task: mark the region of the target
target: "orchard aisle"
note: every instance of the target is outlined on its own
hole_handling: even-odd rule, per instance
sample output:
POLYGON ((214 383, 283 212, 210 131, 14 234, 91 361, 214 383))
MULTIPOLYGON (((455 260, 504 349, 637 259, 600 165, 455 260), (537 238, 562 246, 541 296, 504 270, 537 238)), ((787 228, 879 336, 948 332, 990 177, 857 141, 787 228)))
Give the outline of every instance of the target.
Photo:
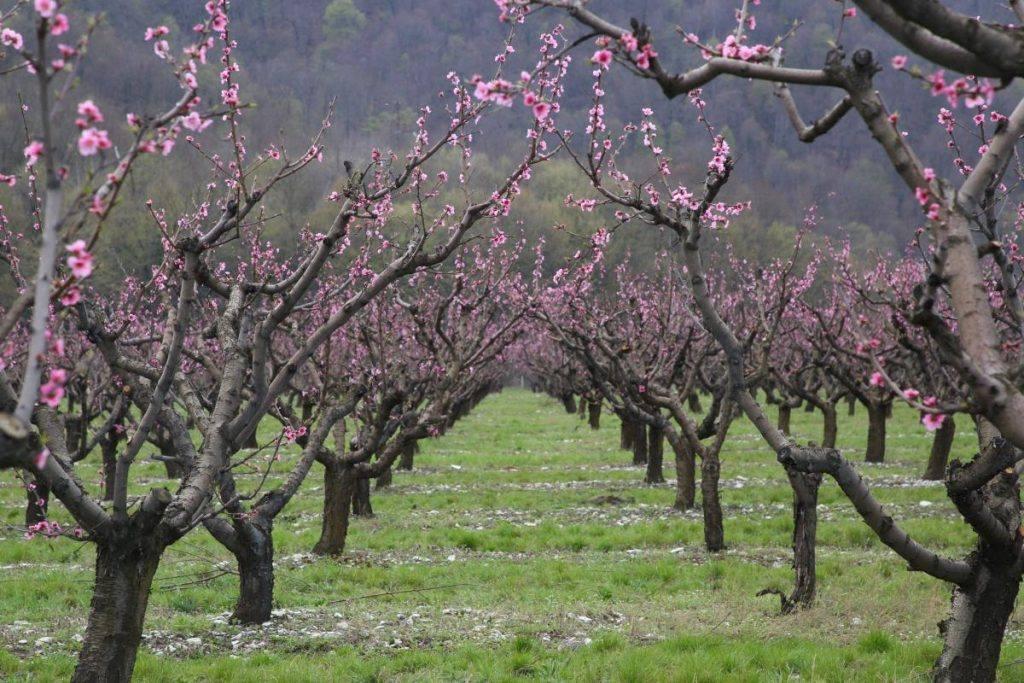
MULTIPOLYGON (((355 520, 346 554, 340 561, 308 555, 318 531, 322 472, 313 471, 296 502, 278 518, 274 540, 278 550, 277 609, 271 623, 242 629, 228 623, 236 582, 230 557, 201 530, 171 549, 156 581, 138 680, 322 680, 326 674, 337 678, 484 679, 531 675, 556 679, 655 679, 670 671, 681 680, 714 680, 727 673, 749 680, 787 678, 907 678, 928 670, 939 646, 934 627, 948 605, 944 588, 911 573, 871 536, 833 484, 822 487, 819 607, 795 616, 778 617, 775 597, 755 597, 760 588, 789 585, 789 490, 781 471, 745 424, 738 422, 723 454, 723 494, 729 550, 715 557, 703 552, 700 511, 673 512, 673 468, 666 463, 667 485, 645 486, 630 454, 618 449, 618 420, 605 414, 598 432, 545 396, 513 388, 488 398, 444 437, 424 443, 412 472, 396 472, 391 489, 374 493, 375 518, 355 520)), ((8 676, 61 677, 70 671, 89 596, 92 550, 64 539, 25 541, 10 530, 0 544, 2 633, 0 672, 8 676)), ((968 536, 947 534, 954 514, 940 486, 918 481, 929 445, 913 414, 898 411, 892 425, 889 463, 863 467, 882 501, 900 515, 912 535, 950 552, 962 550, 968 536)), ((21 488, 7 475, 2 491, 6 524, 16 525, 22 512, 21 488)), ((796 411, 792 429, 813 439, 819 418, 796 411)), ((840 424, 840 447, 864 446, 843 441, 843 434, 863 434, 861 413, 840 424)), ((1012 623, 1004 662, 1022 657, 1019 624, 1012 623)), ((83 479, 95 482, 95 465, 84 462, 83 479)), ((1020 667, 1008 666, 1005 680, 1023 679, 1020 667)), ((162 469, 146 464, 152 484, 161 479, 162 469)), ((241 487, 254 485, 258 468, 240 479, 241 487)))

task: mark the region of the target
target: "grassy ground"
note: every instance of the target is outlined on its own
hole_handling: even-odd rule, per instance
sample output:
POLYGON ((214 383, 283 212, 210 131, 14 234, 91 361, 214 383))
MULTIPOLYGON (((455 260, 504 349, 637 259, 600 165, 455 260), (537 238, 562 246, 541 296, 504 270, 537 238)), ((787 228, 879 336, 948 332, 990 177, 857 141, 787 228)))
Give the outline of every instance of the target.
MULTIPOLYGON (((821 487, 818 605, 795 616, 779 617, 777 598, 755 596, 760 588, 789 586, 789 491, 780 469, 746 424, 736 423, 722 458, 727 551, 714 556, 703 552, 700 514, 671 512, 673 485, 646 487, 627 453, 618 450, 618 422, 606 414, 596 433, 547 399, 516 389, 489 398, 444 438, 425 443, 412 473, 396 472, 394 487, 374 496, 376 518, 355 520, 346 557, 322 560, 307 554, 318 536, 322 473, 315 469, 301 493, 278 519, 275 535, 278 559, 275 618, 261 627, 239 628, 226 620, 236 596, 236 576, 197 580, 232 568, 229 554, 201 530, 167 550, 150 603, 145 644, 135 673, 143 681, 497 680, 511 679, 649 681, 924 680, 939 648, 936 624, 947 612, 949 589, 927 577, 911 572, 863 526, 832 481, 821 487)), ((0 675, 9 680, 53 680, 69 675, 87 614, 92 574, 92 548, 68 539, 23 541, 21 484, 8 473, 0 484, 0 512, 5 528, 0 545, 0 675)), ((920 481, 930 441, 910 411, 898 411, 890 424, 887 463, 861 466, 878 497, 914 537, 951 555, 963 554, 971 537, 938 485, 920 481)), ((1015 614, 1004 648, 1000 678, 1024 681, 1021 617, 1015 614)), ((840 447, 856 458, 865 444, 864 411, 840 424, 840 447)), ((792 427, 800 438, 818 438, 819 418, 797 411, 792 427)), ((148 463, 137 493, 163 483, 161 467, 148 463)), ((971 435, 960 434, 955 452, 963 458, 974 452, 971 435)), ((81 464, 85 482, 97 482, 95 463, 81 464)))

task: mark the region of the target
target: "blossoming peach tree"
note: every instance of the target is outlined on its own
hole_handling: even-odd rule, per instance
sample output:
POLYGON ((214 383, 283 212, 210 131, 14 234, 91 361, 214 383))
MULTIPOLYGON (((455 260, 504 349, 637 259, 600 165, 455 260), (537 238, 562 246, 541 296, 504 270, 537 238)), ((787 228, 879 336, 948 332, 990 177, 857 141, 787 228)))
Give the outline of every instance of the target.
MULTIPOLYGON (((68 533, 96 546, 96 574, 88 624, 74 677, 75 681, 122 681, 130 679, 141 637, 150 586, 164 550, 203 523, 238 556, 244 586, 257 586, 256 612, 269 604, 272 523, 324 449, 327 436, 361 395, 355 387, 306 425, 291 418, 283 407, 296 379, 320 347, 397 281, 434 268, 461 250, 477 225, 499 226, 536 166, 556 153, 544 109, 531 109, 522 156, 503 180, 488 188, 473 183, 471 142, 480 118, 504 102, 473 97, 474 84, 451 72, 440 102, 440 122, 430 106, 423 106, 406 153, 376 150, 325 199, 334 217, 320 229, 302 230, 294 256, 266 238, 275 189, 322 158, 330 117, 297 154, 278 143, 254 152, 244 130, 244 103, 227 0, 209 0, 190 36, 175 36, 164 26, 151 27, 143 37, 181 87, 181 96, 159 115, 132 113, 116 128, 94 101, 82 98, 70 123, 62 104, 79 85, 74 73, 96 22, 82 18, 78 41, 68 40, 79 20, 56 0, 20 3, 1 17, 4 73, 32 75, 39 102, 25 106, 25 167, 5 170, 4 183, 24 189, 26 213, 0 220, 3 252, 18 292, 0 318, 0 466, 28 472, 66 508, 78 525, 68 533), (146 278, 125 280, 117 292, 93 290, 87 283, 98 263, 92 253, 134 167, 144 156, 157 160, 184 148, 210 170, 196 190, 197 204, 175 215, 151 201, 146 204, 163 257, 146 278), (67 356, 71 341, 76 354, 87 351, 101 361, 115 397, 105 409, 112 423, 96 432, 107 438, 115 425, 122 425, 103 502, 77 474, 65 430, 69 387, 86 377, 67 356), (231 472, 267 415, 308 438, 281 485, 250 504, 253 492, 236 492, 231 472), (177 467, 171 488, 157 487, 141 495, 133 488, 133 464, 149 441, 160 441, 163 457, 177 467), (200 91, 198 72, 218 68, 220 88, 211 98, 200 91), (32 24, 32 40, 9 27, 16 21, 32 24), (23 257, 34 250, 38 255, 35 273, 27 272, 23 257), (451 155, 460 167, 449 175, 451 155)), ((546 33, 536 68, 523 74, 517 86, 556 110, 566 63, 561 36, 546 33)), ((492 83, 502 83, 500 62, 492 83)))
MULTIPOLYGON (((798 31, 771 42, 753 43, 755 0, 743 1, 731 37, 715 43, 683 31, 682 48, 695 51, 699 64, 674 73, 667 65, 666 43, 655 49, 654 35, 661 27, 649 27, 634 18, 627 29, 590 9, 586 0, 497 0, 503 20, 522 22, 538 8, 556 8, 599 38, 592 60, 599 71, 615 63, 658 85, 665 98, 697 97, 719 77, 733 76, 771 82, 799 138, 808 143, 829 132, 849 114, 859 117, 897 175, 921 206, 928 234, 927 270, 907 317, 927 332, 946 366, 953 369, 966 388, 964 409, 977 419, 981 453, 969 464, 954 462, 947 474, 947 491, 978 536, 977 549, 962 561, 940 557, 910 539, 882 509, 851 466, 833 449, 798 447, 768 422, 744 379, 743 348, 708 296, 700 252, 701 231, 715 221, 710 202, 728 176, 717 163, 709 172, 705 189, 695 206, 681 206, 670 213, 651 200, 643 185, 617 194, 616 200, 641 212, 647 221, 673 229, 680 236, 683 263, 704 323, 728 355, 734 399, 789 471, 833 475, 873 531, 912 566, 953 585, 951 616, 942 625, 944 648, 934 668, 935 680, 994 680, 1001 642, 1024 572, 1020 540, 1021 505, 1017 482, 1024 458, 1024 399, 1019 374, 1022 313, 1018 289, 1020 267, 1008 237, 1017 226, 1017 182, 1004 181, 1024 130, 1024 102, 1005 102, 999 91, 1024 74, 1024 51, 1017 22, 1024 21, 1024 8, 1018 1, 994 10, 1008 14, 984 19, 966 15, 937 0, 855 0, 838 3, 838 29, 819 69, 783 65, 783 42, 802 39, 798 31), (848 53, 843 44, 842 25, 866 19, 913 54, 893 56, 889 64, 911 78, 922 78, 947 107, 939 112, 939 122, 950 131, 955 158, 948 177, 923 163, 898 115, 889 108, 873 77, 884 67, 869 49, 848 53), (809 124, 802 118, 795 89, 824 88, 839 92, 835 105, 809 124), (950 109, 961 104, 974 110, 968 135, 956 135, 963 123, 950 109), (965 75, 948 78, 946 69, 965 75)), ((935 409, 912 399, 926 414, 935 409)))

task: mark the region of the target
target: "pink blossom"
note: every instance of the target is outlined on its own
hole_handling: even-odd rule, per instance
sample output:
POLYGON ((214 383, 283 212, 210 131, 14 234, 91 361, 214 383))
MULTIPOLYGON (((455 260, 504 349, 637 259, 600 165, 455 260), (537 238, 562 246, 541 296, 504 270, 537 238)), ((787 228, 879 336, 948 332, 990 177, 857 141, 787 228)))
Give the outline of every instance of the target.
POLYGON ((60 300, 62 305, 66 307, 70 307, 76 305, 81 299, 81 291, 79 287, 75 285, 70 285, 62 295, 60 300))
POLYGON ((891 64, 894 69, 900 70, 904 69, 906 65, 908 60, 906 55, 895 55, 891 60, 891 64))
POLYGON ((10 187, 14 187, 17 183, 17 179, 15 175, 10 175, 0 174, 0 184, 5 184, 10 187))
POLYGON ((207 129, 213 121, 204 121, 198 112, 190 112, 189 114, 181 119, 181 125, 190 130, 201 132, 207 129))
POLYGON ((547 119, 551 111, 551 105, 546 102, 539 102, 532 106, 533 114, 538 121, 543 121, 547 119))
POLYGON ((85 256, 88 254, 86 241, 82 239, 78 239, 65 247, 66 251, 77 256, 85 256))
POLYGON ((874 387, 884 387, 886 383, 884 376, 881 372, 877 372, 872 373, 869 380, 869 384, 874 387))
POLYGON ((21 50, 23 46, 23 38, 21 34, 9 28, 3 28, 0 32, 0 44, 7 46, 12 47, 16 50, 21 50))
POLYGON ((66 372, 61 369, 55 369, 50 372, 49 380, 40 387, 40 401, 45 404, 54 408, 58 407, 65 393, 64 388, 64 384, 66 381, 66 372))
POLYGON ((42 17, 47 18, 53 17, 58 8, 58 3, 54 0, 34 0, 34 5, 35 9, 42 17))
POLYGON ((29 166, 33 166, 44 153, 45 149, 43 143, 39 141, 32 141, 24 149, 24 155, 26 158, 26 164, 29 166))
POLYGON ((591 61, 603 68, 607 68, 613 60, 613 53, 607 49, 600 49, 593 54, 591 61))
POLYGON ((153 39, 169 34, 171 30, 165 25, 161 25, 156 27, 147 27, 145 34, 145 39, 147 42, 153 39))
POLYGON ((926 413, 922 415, 921 420, 927 431, 933 432, 941 428, 946 419, 946 415, 940 414, 926 413))
POLYGON ((84 240, 78 240, 65 248, 72 254, 67 260, 67 264, 76 278, 80 279, 84 279, 90 276, 93 268, 93 256, 86 250, 86 246, 84 240))
POLYGON ((65 14, 59 13, 50 21, 50 31, 52 35, 59 36, 65 33, 69 30, 70 26, 68 18, 65 14))
POLYGON ((851 7, 844 10, 843 13, 843 17, 848 18, 854 18, 857 16, 857 12, 856 8, 851 7))
POLYGON ((80 102, 78 106, 77 111, 79 115, 85 118, 88 122, 93 123, 103 122, 104 118, 100 109, 91 99, 80 102))
POLYGON ((113 145, 109 139, 107 131, 98 129, 91 127, 82 131, 78 141, 78 147, 79 151, 82 156, 90 156, 95 155, 98 151, 108 149, 113 145))
POLYGON ((307 433, 307 429, 305 425, 301 425, 297 428, 294 428, 289 425, 284 428, 284 437, 287 441, 292 442, 296 441, 300 437, 307 433))
POLYGON ((43 470, 47 464, 50 454, 49 449, 44 447, 34 458, 34 464, 37 470, 43 470))
POLYGON ((908 388, 903 392, 905 396, 909 400, 915 400, 920 397, 920 392, 913 388, 908 388))

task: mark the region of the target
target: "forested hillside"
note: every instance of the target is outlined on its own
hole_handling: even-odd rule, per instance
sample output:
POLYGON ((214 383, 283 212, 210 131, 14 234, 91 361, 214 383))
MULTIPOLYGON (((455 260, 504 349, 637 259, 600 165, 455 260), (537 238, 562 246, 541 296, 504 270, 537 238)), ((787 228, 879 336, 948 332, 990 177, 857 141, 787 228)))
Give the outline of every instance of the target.
MULTIPOLYGON (((251 145, 302 146, 335 102, 325 164, 277 200, 275 230, 295 233, 308 223, 316 203, 342 175, 342 160, 364 160, 373 147, 398 147, 411 136, 418 107, 437 104, 450 65, 459 65, 465 76, 494 71, 494 52, 508 26, 498 22, 492 0, 247 0, 234 6, 233 36, 240 44, 242 99, 259 104, 249 115, 251 145)), ((836 132, 808 146, 797 140, 769 84, 726 81, 706 95, 717 122, 740 152, 729 199, 753 201, 753 210, 735 224, 743 229, 740 253, 776 252, 810 208, 816 205, 821 233, 849 236, 860 249, 901 250, 919 219, 917 207, 893 181, 895 177, 874 146, 849 143, 863 124, 847 119, 836 132)), ((93 98, 104 110, 124 116, 129 101, 156 110, 174 96, 177 86, 165 77, 149 43, 142 40, 147 23, 156 15, 176 34, 190 31, 196 3, 177 0, 130 0, 113 9, 104 0, 85 0, 69 8, 76 13, 106 12, 93 38, 78 88, 79 96, 93 98), (138 36, 138 40, 111 40, 115 36, 138 36)), ((822 0, 788 0, 759 7, 757 32, 764 41, 796 28, 802 39, 789 41, 787 64, 816 67, 835 30, 834 2, 822 0)), ((571 250, 575 228, 586 231, 578 211, 564 208, 564 197, 579 181, 564 158, 544 168, 545 182, 536 185, 516 213, 530 235, 545 234, 548 249, 556 254, 571 250)), ((685 29, 708 37, 726 34, 734 24, 732 3, 698 2, 665 2, 596 0, 591 6, 625 22, 633 15, 655 27, 668 27, 685 18, 685 29)), ((616 71, 608 99, 610 111, 623 112, 654 105, 664 128, 661 139, 670 154, 699 129, 694 108, 682 97, 667 104, 655 85, 616 71)), ((121 265, 117 272, 131 272, 159 258, 159 241, 147 217, 121 211, 102 250, 121 265)), ((144 167, 131 191, 139 197, 157 197, 169 208, 186 205, 185 189, 197 156, 182 143, 157 177, 148 178, 144 167)), ((25 88, 28 76, 4 80, 0 171, 21 164, 24 136, 11 89, 25 88)), ((489 130, 478 147, 477 171, 485 180, 490 166, 523 135, 528 120, 517 110, 500 118, 501 130, 489 130)), ((903 75, 882 73, 879 83, 907 90, 908 110, 898 112, 909 123, 930 123, 936 103, 922 84, 903 75)), ((845 46, 872 48, 884 65, 899 48, 869 22, 854 22, 843 29, 845 46)), ((563 121, 577 123, 590 105, 586 79, 569 79, 563 121)), ((921 148, 943 150, 945 132, 937 125, 915 127, 935 137, 921 148)), ((534 39, 542 20, 554 25, 563 19, 554 14, 521 28, 520 40, 534 39)), ((830 94, 801 93, 809 111, 827 108, 830 94)), ((682 39, 671 33, 654 37, 663 46, 682 39)), ((0 201, 18 203, 17 194, 2 188, 0 201)), ((695 50, 689 63, 668 65, 679 70, 700 62, 695 50)), ((588 69, 585 52, 579 53, 575 69, 588 69)), ((959 3, 965 12, 984 2, 959 3)), ((633 252, 655 247, 633 242, 633 252)), ((509 67, 518 73, 517 55, 512 55, 509 67)), ((613 246, 612 258, 621 257, 623 247, 613 246)))

